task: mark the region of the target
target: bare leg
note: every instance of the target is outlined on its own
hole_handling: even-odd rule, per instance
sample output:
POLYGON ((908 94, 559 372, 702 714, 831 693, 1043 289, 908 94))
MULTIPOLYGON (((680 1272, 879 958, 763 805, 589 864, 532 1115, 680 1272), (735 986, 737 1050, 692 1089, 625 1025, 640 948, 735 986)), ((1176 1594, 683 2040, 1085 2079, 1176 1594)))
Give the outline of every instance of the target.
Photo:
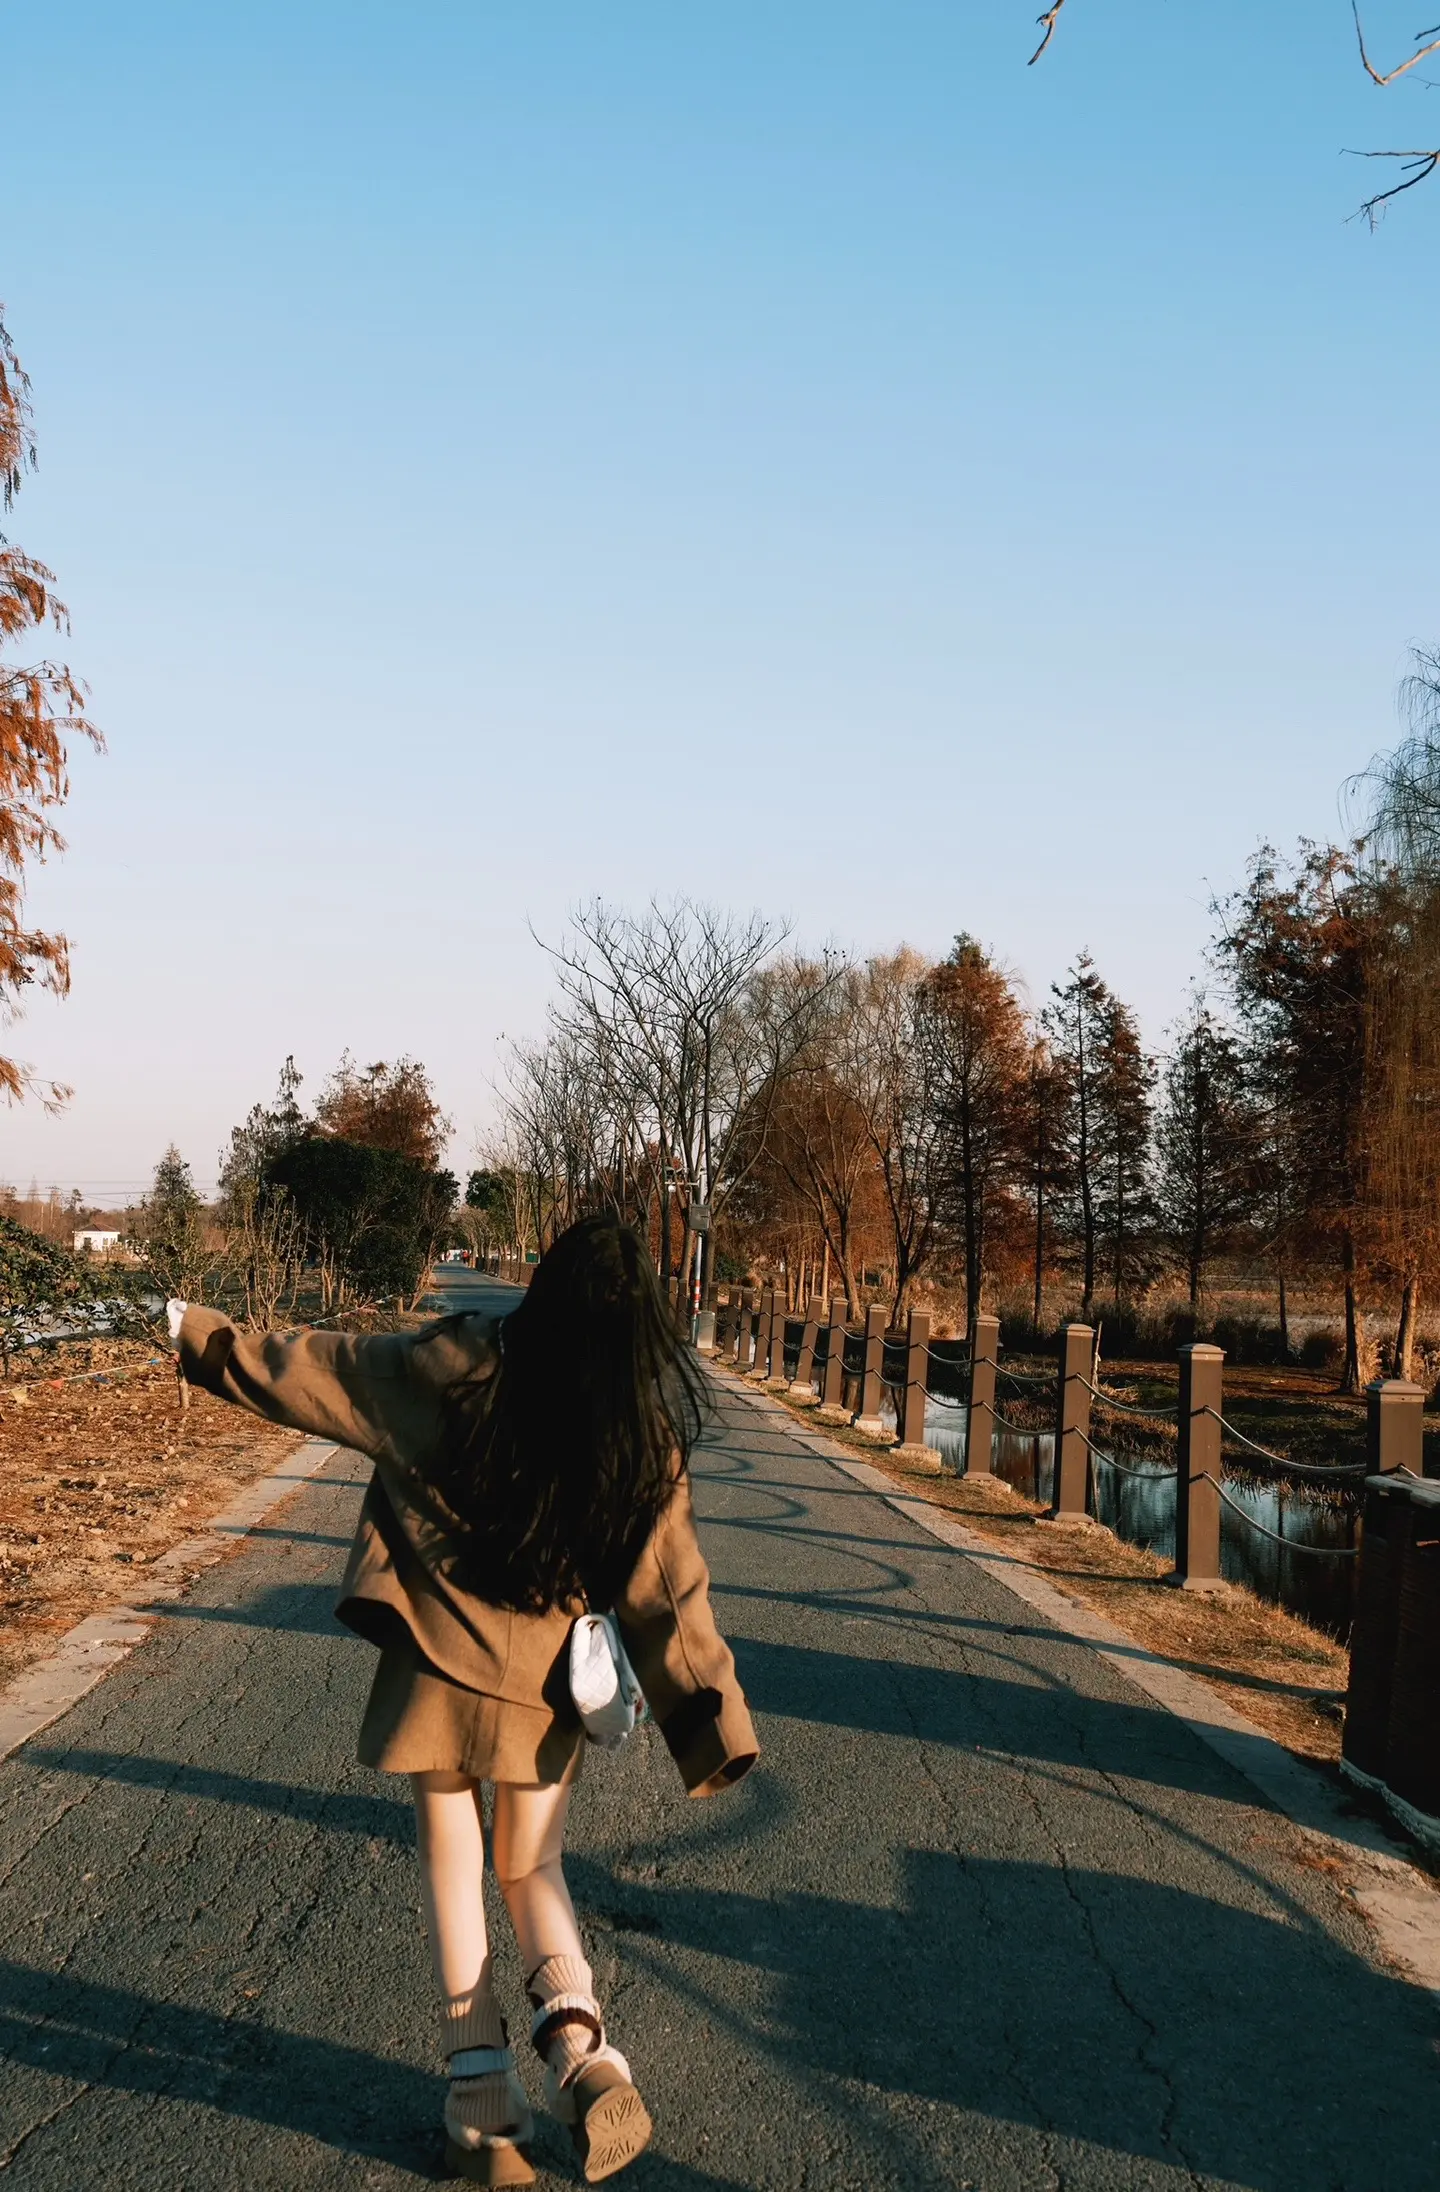
POLYGON ((495 1791, 493 1862, 509 1910, 526 1974, 552 1955, 583 1959, 585 1953, 563 1871, 563 1842, 570 1792, 567 1786, 531 1787, 498 1784, 495 1791))
POLYGON ((452 1998, 472 1993, 487 1975, 489 1951, 483 1896, 484 1846, 478 1783, 460 1774, 433 1772, 411 1776, 416 1807, 425 1917, 438 1987, 443 1997, 452 1998))
POLYGON ((493 1860, 520 1947, 535 2015, 535 2042, 546 2064, 546 2103, 569 2128, 588 2183, 622 2169, 647 2144, 652 2126, 623 2056, 606 2042, 601 2012, 563 1872, 562 1855, 569 1796, 568 1787, 530 1788, 499 1784, 495 1793, 493 1860))
POLYGON ((445 2109, 449 2165, 464 2175, 491 2185, 529 2185, 535 2176, 521 2149, 532 2125, 494 1994, 483 1897, 484 1844, 477 1782, 459 1774, 429 1773, 413 1776, 426 1919, 442 2006, 443 2046, 452 2076, 445 2109))

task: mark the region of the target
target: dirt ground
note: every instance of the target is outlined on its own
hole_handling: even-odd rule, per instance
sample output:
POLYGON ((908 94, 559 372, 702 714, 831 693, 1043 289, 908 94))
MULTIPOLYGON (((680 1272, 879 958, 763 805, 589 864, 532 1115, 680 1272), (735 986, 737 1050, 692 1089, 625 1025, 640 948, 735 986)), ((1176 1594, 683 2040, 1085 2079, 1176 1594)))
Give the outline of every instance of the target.
MULTIPOLYGON (((1349 1656, 1342 1645, 1287 1612, 1236 1588, 1214 1598, 1175 1590, 1167 1584, 1168 1565, 1149 1552, 1126 1544, 1102 1527, 1037 1527, 1040 1507, 997 1479, 918 1475, 891 1461, 887 1449, 845 1428, 816 1423, 816 1433, 846 1446, 891 1477, 907 1496, 925 1498, 1049 1576, 1060 1589, 1112 1620, 1149 1651, 1213 1687, 1229 1705, 1298 1756, 1333 1767, 1338 1759, 1349 1656)), ((800 1418, 813 1418, 813 1410, 780 1394, 776 1396, 800 1418)))
MULTIPOLYGON (((201 1531, 241 1487, 273 1468, 299 1442, 298 1435, 271 1426, 195 1390, 182 1414, 173 1360, 143 1346, 117 1343, 106 1349, 101 1375, 78 1381, 62 1357, 51 1374, 73 1381, 0 1384, 0 1683, 10 1678, 75 1623, 133 1591, 137 1571, 177 1543, 201 1531)), ((43 1366, 26 1366, 24 1378, 39 1379, 43 1366)))

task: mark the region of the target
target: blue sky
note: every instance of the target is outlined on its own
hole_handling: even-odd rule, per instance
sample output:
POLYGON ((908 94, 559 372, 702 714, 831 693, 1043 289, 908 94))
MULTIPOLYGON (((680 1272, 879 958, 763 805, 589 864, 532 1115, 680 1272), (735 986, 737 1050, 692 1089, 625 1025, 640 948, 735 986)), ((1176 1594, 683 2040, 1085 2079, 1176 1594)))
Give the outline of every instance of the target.
MULTIPOLYGON (((1083 945, 1159 1040, 1201 959, 1210 893, 1235 883, 1256 840, 1335 833, 1339 782, 1394 736, 1393 688, 1410 644, 1437 639, 1433 401, 1440 182, 1400 203, 1375 237, 1347 219, 1376 172, 1338 150, 1440 139, 1440 100, 1415 81, 1381 94, 1360 75, 1345 0, 1071 0, 1046 61, 1027 71, 1035 0, 785 0, 785 5, 268 3, 235 10, 51 3, 9 23, 0 297, 33 382, 42 459, 9 530, 58 569, 109 757, 76 756, 67 857, 38 876, 30 910, 74 937, 72 998, 34 1006, 11 1039, 27 1061, 77 1088, 60 1122, 27 1108, 0 1118, 0 1179, 135 1184, 172 1136, 207 1180, 224 1136, 293 1050, 311 1091, 339 1055, 423 1057, 455 1122, 458 1162, 489 1114, 502 1036, 539 1030, 548 979, 529 929, 555 936, 576 899, 690 892, 791 918, 802 943, 943 950, 961 928, 993 944, 1037 998, 1083 945)), ((1415 10, 1376 0, 1366 26, 1387 59, 1408 51, 1415 10)))

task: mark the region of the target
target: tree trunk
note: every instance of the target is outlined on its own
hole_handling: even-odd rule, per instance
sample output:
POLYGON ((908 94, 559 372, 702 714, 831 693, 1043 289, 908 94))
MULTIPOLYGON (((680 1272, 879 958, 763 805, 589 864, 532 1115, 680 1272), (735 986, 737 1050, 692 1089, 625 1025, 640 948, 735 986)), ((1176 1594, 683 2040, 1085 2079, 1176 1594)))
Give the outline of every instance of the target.
POLYGON ((1405 1277, 1395 1351, 1395 1377, 1408 1381, 1412 1378, 1412 1360, 1418 1311, 1419 1289, 1418 1273, 1412 1268, 1405 1277))
POLYGON ((1345 1351, 1340 1390, 1347 1394, 1357 1394, 1360 1390, 1359 1333, 1355 1278, 1355 1258, 1353 1237, 1347 1227, 1343 1237, 1342 1262, 1344 1277, 1345 1351))

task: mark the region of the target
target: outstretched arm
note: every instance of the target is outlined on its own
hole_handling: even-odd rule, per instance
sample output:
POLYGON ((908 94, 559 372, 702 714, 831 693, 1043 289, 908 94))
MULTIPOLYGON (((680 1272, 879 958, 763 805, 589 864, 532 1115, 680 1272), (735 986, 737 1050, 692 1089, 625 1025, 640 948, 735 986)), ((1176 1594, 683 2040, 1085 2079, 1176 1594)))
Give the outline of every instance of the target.
POLYGON ((691 1796, 713 1795, 741 1778, 754 1763, 760 1748, 730 1650, 719 1633, 710 1604, 708 1572, 695 1530, 689 1480, 687 1475, 680 1482, 615 1609, 627 1651, 648 1702, 691 1796))
POLYGON ((305 1329, 282 1333, 246 1334, 215 1309, 175 1304, 182 1311, 176 1335, 182 1372, 189 1383, 291 1429, 326 1438, 373 1457, 388 1449, 400 1415, 414 1410, 408 1357, 415 1343, 408 1335, 354 1335, 305 1329))

